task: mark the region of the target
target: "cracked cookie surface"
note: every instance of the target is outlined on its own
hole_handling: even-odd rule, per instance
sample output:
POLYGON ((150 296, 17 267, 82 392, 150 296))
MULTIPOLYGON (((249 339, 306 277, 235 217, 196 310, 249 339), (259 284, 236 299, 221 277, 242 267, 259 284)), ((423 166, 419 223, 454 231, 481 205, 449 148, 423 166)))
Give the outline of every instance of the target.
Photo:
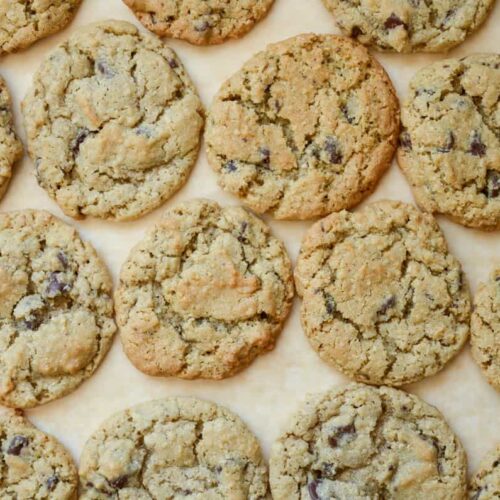
POLYGON ((193 44, 200 45, 219 44, 228 39, 238 38, 244 35, 259 21, 265 16, 275 0, 122 0, 132 10, 144 26, 160 36, 168 36, 185 40, 193 44))
POLYGON ((61 30, 72 20, 82 0, 0 0, 0 55, 26 48, 38 40, 61 30))
POLYGON ((76 468, 70 455, 62 445, 53 437, 44 433, 31 424, 20 412, 2 409, 0 413, 0 443, 2 468, 0 486, 0 495, 2 499, 75 500, 77 496, 78 477, 76 468))
POLYGON ((492 273, 488 282, 480 286, 474 300, 474 310, 472 314, 471 325, 471 339, 472 353, 475 360, 482 370, 488 381, 496 390, 500 391, 500 267, 492 273))
POLYGON ((499 445, 484 457, 477 472, 472 478, 469 490, 469 500, 495 500, 500 498, 500 445, 499 445))
POLYGON ((76 230, 44 211, 26 210, 0 214, 0 402, 5 405, 20 408, 27 408, 46 403, 71 392, 94 372, 110 347, 116 327, 113 319, 112 286, 108 272, 90 244, 82 241, 76 230))
POLYGON ((379 50, 403 52, 444 52, 461 43, 484 22, 495 0, 386 0, 382 1, 366 0, 322 0, 326 7, 332 12, 339 27, 345 34, 354 38, 366 45, 376 46, 379 50))
POLYGON ((38 182, 69 216, 80 217, 87 215, 112 219, 132 219, 151 211, 175 193, 185 182, 197 158, 203 121, 202 104, 192 83, 174 52, 153 36, 141 33, 132 24, 119 21, 109 21, 89 25, 74 34, 47 58, 35 75, 32 87, 23 103, 23 108, 30 154, 34 162, 38 182))
POLYGON ((402 108, 402 130, 398 152, 398 161, 412 187, 416 199, 420 207, 429 212, 443 214, 466 226, 491 230, 500 228, 500 115, 498 111, 500 100, 500 54, 481 54, 458 59, 444 60, 422 69, 412 79, 408 96, 402 108))
POLYGON ((136 367, 150 375, 173 375, 185 378, 210 378, 219 379, 233 375, 249 364, 260 354, 272 349, 290 309, 293 297, 293 285, 291 265, 283 244, 271 235, 268 226, 241 207, 220 207, 217 203, 207 200, 196 200, 183 203, 166 212, 161 220, 131 252, 120 273, 120 281, 116 296, 116 311, 124 350, 136 367))
POLYGON ((253 434, 235 414, 216 404, 192 398, 167 398, 138 405, 115 415, 105 422, 91 437, 86 444, 82 453, 80 469, 81 500, 114 499, 174 499, 189 498, 195 500, 257 500, 267 498, 268 487, 267 469, 262 456, 259 444, 253 434))
POLYGON ((399 105, 391 82, 383 69, 364 47, 345 37, 309 34, 295 37, 270 46, 247 62, 240 71, 223 84, 212 104, 207 121, 206 144, 209 163, 219 175, 219 183, 223 189, 235 195, 257 213, 269 212, 278 219, 305 219, 319 216, 353 206, 373 190, 379 178, 390 165, 399 132, 399 105))
POLYGON ((331 215, 313 225, 304 238, 295 272, 295 281, 298 293, 302 296, 301 319, 307 337, 322 359, 347 375, 361 382, 399 386, 435 374, 461 349, 469 334, 470 296, 459 263, 448 251, 445 240, 439 227, 431 215, 421 213, 413 206, 400 202, 386 200, 370 204, 354 214, 346 211, 331 215))
POLYGON ((5 81, 0 76, 0 199, 6 190, 12 174, 12 168, 15 162, 21 158, 23 151, 22 145, 15 133, 11 105, 11 101, 5 81))
POLYGON ((274 500, 317 500, 331 498, 342 500, 396 499, 413 500, 425 498, 438 498, 444 500, 455 500, 464 497, 466 488, 466 456, 461 444, 437 409, 413 395, 386 387, 375 388, 358 384, 350 384, 309 398, 291 419, 285 431, 272 447, 270 462, 270 483, 274 500))

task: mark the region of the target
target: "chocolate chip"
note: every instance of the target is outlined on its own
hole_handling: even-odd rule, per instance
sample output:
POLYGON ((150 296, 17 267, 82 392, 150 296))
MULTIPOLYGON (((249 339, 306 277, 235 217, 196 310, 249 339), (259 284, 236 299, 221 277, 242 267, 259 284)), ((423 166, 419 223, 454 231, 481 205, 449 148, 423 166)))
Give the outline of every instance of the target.
POLYGON ((358 26, 354 26, 351 30, 351 37, 356 38, 361 35, 363 34, 363 32, 358 26))
POLYGON ((493 464, 493 468, 495 468, 500 465, 500 460, 495 460, 495 462, 493 464))
POLYGON ((407 25, 394 13, 392 13, 386 20, 383 26, 387 29, 393 29, 399 27, 397 26, 402 26, 406 29, 407 25))
POLYGON ((13 438, 10 442, 8 447, 7 452, 10 455, 19 456, 23 448, 28 445, 29 441, 28 440, 25 436, 19 435, 17 435, 13 437, 13 438))
POLYGON ((309 495, 312 500, 321 500, 321 499, 317 491, 319 484, 321 484, 321 480, 317 479, 312 481, 308 484, 308 491, 309 495))
POLYGON ((38 329, 42 322, 42 318, 32 317, 23 321, 24 326, 30 330, 34 331, 38 329))
POLYGON ((437 148, 437 151, 441 153, 448 153, 454 148, 455 142, 455 137, 453 133, 454 132, 449 131, 448 133, 448 137, 445 144, 442 146, 437 148))
POLYGON ((211 27, 208 21, 205 20, 200 22, 195 23, 194 27, 195 31, 200 32, 204 32, 208 30, 211 27))
POLYGON ((445 22, 449 21, 453 16, 454 18, 455 12, 456 14, 456 9, 451 9, 447 11, 445 16, 444 21, 445 22))
POLYGON ((128 480, 128 476, 124 475, 121 475, 114 479, 108 481, 111 486, 116 489, 120 489, 127 485, 128 480))
POLYGON ((336 138, 332 137, 327 137, 325 142, 324 149, 327 153, 329 158, 330 163, 335 164, 341 164, 343 157, 338 144, 336 138))
POLYGON ((49 279, 49 283, 46 290, 46 295, 50 298, 56 297, 59 294, 68 292, 71 288, 70 285, 60 280, 60 273, 52 272, 49 279))
POLYGON ((403 132, 400 137, 399 143, 402 148, 409 151, 412 150, 412 143, 410 134, 407 132, 403 132))
POLYGON ((113 78, 116 74, 114 70, 109 66, 107 62, 103 61, 97 61, 96 66, 98 72, 106 78, 113 78))
POLYGON ((266 165, 268 165, 270 161, 270 150, 266 147, 260 147, 259 149, 259 153, 261 158, 261 162, 266 165))
POLYGON ((235 161, 233 160, 229 160, 224 166, 225 169, 229 172, 234 172, 237 170, 237 166, 235 161))
POLYGON ((488 170, 486 179, 487 185, 487 194, 488 198, 495 198, 499 196, 500 192, 500 172, 492 170, 488 170))
POLYGON ((348 122, 348 123, 352 124, 354 121, 354 117, 353 117, 349 114, 349 110, 347 105, 345 104, 340 107, 341 111, 348 122))
POLYGON ((335 312, 336 309, 336 305, 335 301, 331 295, 327 293, 324 293, 324 297, 325 307, 328 314, 331 315, 335 312))
POLYGON ((344 437, 352 437, 357 432, 353 423, 347 425, 336 428, 334 434, 329 437, 328 441, 331 447, 337 447, 340 440, 344 437))
POLYGON ((171 68, 174 69, 178 67, 178 64, 176 60, 172 58, 170 58, 169 60, 168 58, 168 63, 171 68))
POLYGON ((377 312, 379 313, 377 314, 384 314, 390 309, 395 306, 396 302, 396 298, 394 295, 388 296, 390 297, 385 298, 381 306, 377 312))
POLYGON ((81 145, 88 137, 91 133, 90 130, 86 129, 87 128, 82 128, 78 130, 77 134, 72 143, 71 149, 72 147, 73 156, 76 157, 79 153, 81 145))
POLYGON ((64 252, 60 251, 57 254, 57 258, 63 266, 66 269, 68 266, 69 262, 67 257, 64 252))
POLYGON ((486 146, 482 141, 480 135, 476 130, 473 134, 472 140, 470 144, 470 148, 469 151, 472 155, 476 156, 483 157, 486 155, 486 146))
POLYGON ((54 474, 55 475, 50 476, 46 481, 46 485, 48 490, 53 492, 59 482, 60 481, 58 476, 54 474))

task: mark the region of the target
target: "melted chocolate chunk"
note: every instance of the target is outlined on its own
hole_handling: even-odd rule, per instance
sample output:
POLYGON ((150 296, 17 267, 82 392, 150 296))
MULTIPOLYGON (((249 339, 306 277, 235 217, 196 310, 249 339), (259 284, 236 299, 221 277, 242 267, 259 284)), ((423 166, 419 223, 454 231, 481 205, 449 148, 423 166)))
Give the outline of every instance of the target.
POLYGON ((330 163, 335 164, 341 164, 342 162, 343 156, 340 150, 337 140, 333 137, 327 137, 326 142, 325 140, 324 150, 327 152, 330 163))
POLYGON ((351 30, 351 37, 356 38, 361 35, 363 34, 363 32, 358 26, 354 26, 351 30))
POLYGON ((263 164, 268 165, 270 161, 270 150, 266 147, 260 147, 259 149, 259 153, 261 157, 261 160, 263 164))
POLYGON ((475 131, 472 138, 469 151, 472 155, 480 157, 484 157, 486 154, 486 146, 482 141, 480 135, 477 131, 475 131))
POLYGON ((397 26, 402 26, 405 28, 408 26, 394 13, 392 13, 386 20, 383 26, 387 29, 393 29, 399 27, 397 26))
POLYGON ((17 435, 13 437, 13 438, 10 442, 8 447, 7 452, 10 455, 19 456, 23 448, 27 446, 29 442, 27 438, 21 435, 17 435))
POLYGON ((52 272, 49 279, 49 283, 46 290, 46 294, 50 299, 62 293, 66 293, 71 289, 70 285, 60 280, 60 274, 62 273, 52 272))
POLYGON ((445 144, 437 149, 439 153, 448 153, 454 148, 455 142, 455 137, 452 131, 448 132, 448 137, 445 144))
POLYGON ((168 63, 171 68, 174 69, 178 67, 178 64, 176 60, 172 58, 170 58, 169 60, 168 58, 168 63))
POLYGON ((355 425, 351 423, 347 425, 336 428, 334 434, 329 437, 328 440, 329 443, 332 448, 338 446, 340 440, 344 437, 353 437, 356 433, 355 425))
POLYGON ((234 172, 237 170, 237 166, 235 161, 233 160, 229 160, 224 166, 225 169, 229 172, 234 172))
POLYGON ((124 475, 123 475, 111 480, 108 481, 111 486, 116 489, 120 489, 127 485, 128 480, 128 476, 124 475))
POLYGON ((492 170, 488 170, 486 179, 487 183, 487 198, 495 198, 499 196, 500 192, 500 172, 492 170))
POLYGON ((71 147, 73 154, 74 157, 78 156, 82 143, 92 134, 89 129, 83 128, 78 130, 76 137, 74 139, 71 147))
POLYGON ((318 486, 321 482, 321 480, 317 479, 312 481, 308 484, 308 491, 309 495, 312 500, 321 500, 321 499, 317 491, 318 486))
POLYGON ((386 298, 385 298, 381 306, 377 312, 382 315, 384 314, 390 309, 395 306, 396 302, 396 297, 392 295, 386 298))
POLYGON ((30 330, 34 331, 38 329, 38 328, 42 323, 42 319, 34 316, 33 316, 28 319, 25 319, 23 322, 24 326, 30 330))
POLYGON ((412 143, 410 134, 407 132, 403 132, 400 137, 400 146, 404 149, 409 151, 412 150, 412 143))
POLYGON ((46 485, 48 490, 53 492, 59 482, 60 481, 58 476, 55 474, 51 476, 46 480, 46 485))
POLYGON ((331 295, 327 293, 324 293, 324 295, 325 307, 328 314, 331 315, 335 312, 336 308, 336 304, 335 301, 331 295))

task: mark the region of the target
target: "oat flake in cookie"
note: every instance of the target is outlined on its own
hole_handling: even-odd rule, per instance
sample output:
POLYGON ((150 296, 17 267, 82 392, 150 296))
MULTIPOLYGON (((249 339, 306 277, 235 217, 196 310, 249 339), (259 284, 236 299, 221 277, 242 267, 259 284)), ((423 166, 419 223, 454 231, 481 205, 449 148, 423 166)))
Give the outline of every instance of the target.
POLYGON ((399 105, 392 85, 384 70, 362 45, 343 37, 307 34, 298 36, 270 46, 247 62, 240 71, 224 83, 214 100, 207 121, 206 143, 209 162, 219 175, 219 183, 223 189, 233 194, 258 213, 269 212, 278 219, 305 219, 319 216, 353 206, 370 193, 391 162, 399 132, 399 105))
POLYGON ((218 44, 228 39, 239 38, 248 32, 259 21, 265 16, 275 0, 133 0, 123 0, 135 14, 145 27, 161 36, 168 36, 185 40, 193 44, 201 45, 218 44))
POLYGON ((15 162, 21 158, 23 150, 22 145, 16 135, 14 128, 10 96, 4 80, 0 76, 0 198, 5 193, 12 174, 12 168, 15 162))
POLYGON ((51 500, 76 500, 78 480, 77 470, 70 455, 66 450, 56 439, 33 426, 19 411, 0 409, 0 449, 2 468, 0 487, 0 498, 7 499, 26 500, 30 499, 51 500))
POLYGON ((345 34, 354 38, 366 45, 376 46, 380 50, 403 52, 441 52, 446 51, 462 42, 484 22, 495 0, 386 0, 382 1, 366 0, 322 0, 326 7, 332 12, 339 27, 345 34))
POLYGON ((63 29, 72 19, 82 0, 0 0, 0 55, 26 48, 38 40, 63 29))
POLYGON ((298 292, 303 298, 301 317, 303 327, 310 342, 321 358, 351 377, 361 382, 399 386, 435 374, 461 349, 469 334, 470 297, 459 263, 449 252, 441 230, 431 215, 423 214, 411 205, 394 201, 380 201, 367 206, 355 213, 344 211, 330 216, 314 224, 304 237, 295 271, 295 280, 298 292))
POLYGON ((475 360, 481 368, 489 383, 500 392, 500 268, 497 268, 491 275, 487 283, 482 284, 479 288, 474 300, 474 310, 472 314, 471 325, 471 337, 472 353, 475 360))
POLYGON ((203 118, 202 106, 194 87, 175 53, 153 36, 140 33, 133 24, 117 21, 108 21, 90 25, 76 32, 47 58, 35 75, 33 85, 23 103, 23 109, 28 138, 30 154, 34 162, 38 182, 70 217, 81 217, 87 215, 111 219, 132 219, 150 211, 166 200, 184 184, 197 157, 203 118))
POLYGON ((258 442, 246 425, 233 413, 216 404, 192 398, 168 398, 142 404, 118 413, 106 421, 88 440, 82 452, 80 470, 81 500, 94 500, 107 498, 118 499, 179 499, 184 498, 218 500, 258 500, 268 498, 267 468, 264 462, 258 442))
POLYGON ((0 403, 11 407, 26 408, 46 403, 71 392, 93 373, 109 349, 115 330, 111 292, 112 284, 106 269, 90 244, 82 241, 75 230, 45 211, 27 210, 0 214, 0 403))
POLYGON ((282 435, 273 445, 270 462, 270 482, 274 500, 320 500, 325 499, 352 500, 420 500, 424 499, 455 500, 464 498, 466 490, 466 459, 464 450, 438 410, 413 395, 389 387, 373 388, 356 383, 310 397, 290 420, 282 435))
POLYGON ((200 378, 221 379, 232 375, 248 365, 260 354, 273 348, 292 303, 293 289, 291 265, 283 244, 271 235, 269 229, 263 222, 240 207, 221 208, 217 203, 206 200, 196 200, 180 204, 165 213, 161 220, 131 252, 120 273, 120 283, 116 295, 117 319, 125 352, 137 368, 151 375, 173 375, 184 378, 200 378))
POLYGON ((469 489, 469 500, 498 500, 500 497, 500 445, 485 456, 480 465, 478 470, 472 479, 469 489))
POLYGON ((500 228, 500 116, 498 111, 500 99, 500 55, 494 54, 471 55, 461 59, 450 59, 438 62, 419 71, 411 81, 408 96, 402 110, 403 129, 401 134, 398 161, 412 187, 417 202, 425 211, 448 215, 460 224, 472 227, 492 230, 500 228))

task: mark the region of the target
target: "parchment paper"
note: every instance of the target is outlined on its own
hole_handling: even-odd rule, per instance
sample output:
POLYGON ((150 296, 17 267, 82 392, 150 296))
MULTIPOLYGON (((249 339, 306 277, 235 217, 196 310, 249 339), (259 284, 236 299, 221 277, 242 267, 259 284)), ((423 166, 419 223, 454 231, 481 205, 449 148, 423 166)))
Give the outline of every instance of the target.
MULTIPOLYGON (((242 373, 225 381, 183 381, 172 378, 151 378, 136 370, 123 354, 118 337, 101 367, 94 376, 71 395, 26 413, 39 427, 53 434, 69 448, 76 460, 87 438, 112 413, 137 403, 170 395, 193 395, 223 404, 239 414, 259 437, 266 455, 288 418, 308 393, 322 391, 348 380, 321 361, 306 340, 299 322, 299 301, 296 297, 292 313, 274 351, 261 357, 242 373)), ((238 69, 250 56, 270 43, 304 32, 338 33, 333 19, 319 0, 277 0, 270 15, 243 39, 212 47, 195 47, 183 42, 166 39, 166 43, 177 51, 194 81, 206 107, 222 82, 238 69)), ((76 226, 84 237, 92 242, 109 267, 116 282, 119 270, 130 249, 157 220, 165 208, 183 200, 201 196, 215 199, 226 204, 238 204, 237 200, 223 193, 216 185, 216 177, 209 167, 203 149, 187 185, 163 207, 137 221, 125 223, 107 222, 94 219, 75 221, 64 217, 58 207, 36 183, 31 162, 27 156, 17 166, 10 186, 0 205, 2 211, 32 207, 47 209, 76 226)), ((500 395, 489 386, 474 363, 468 347, 439 374, 406 388, 440 409, 465 446, 471 468, 475 470, 482 455, 500 441, 500 395)), ((32 74, 49 51, 78 27, 94 20, 113 18, 139 23, 120 0, 84 0, 75 21, 66 30, 37 44, 25 51, 0 59, 0 71, 6 79, 14 98, 17 131, 25 138, 19 111, 20 102, 31 82, 32 74)), ((461 261, 473 292, 481 280, 485 279, 494 265, 500 265, 500 235, 467 229, 439 217, 451 249, 461 261)), ((405 96, 409 79, 419 68, 446 56, 440 55, 400 55, 374 53, 389 72, 401 99, 405 96)), ((498 51, 500 47, 500 1, 482 29, 449 55, 460 56, 477 52, 498 51)), ((369 200, 388 198, 412 201, 411 192, 395 162, 369 200)), ((292 259, 296 259, 302 236, 311 222, 278 222, 266 218, 275 234, 284 240, 292 259)))

